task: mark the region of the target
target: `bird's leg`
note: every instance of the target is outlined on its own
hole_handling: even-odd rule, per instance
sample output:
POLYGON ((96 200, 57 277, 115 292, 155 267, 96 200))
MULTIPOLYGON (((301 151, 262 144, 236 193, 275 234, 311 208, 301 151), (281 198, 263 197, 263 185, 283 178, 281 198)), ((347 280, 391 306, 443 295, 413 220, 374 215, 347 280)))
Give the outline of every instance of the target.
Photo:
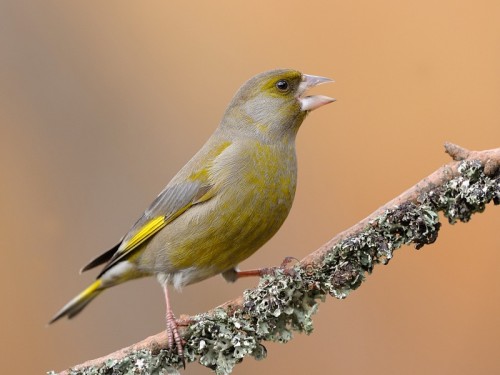
POLYGON ((166 304, 166 321, 167 329, 168 347, 173 350, 174 344, 177 349, 177 353, 182 360, 184 364, 184 360, 182 340, 178 330, 178 326, 175 317, 171 308, 168 294, 168 290, 167 283, 164 283, 163 286, 166 304))
POLYGON ((254 277, 256 276, 261 277, 272 272, 273 268, 269 267, 265 267, 265 268, 246 270, 242 270, 244 271, 237 270, 236 273, 236 279, 244 277, 254 277))
MULTIPOLYGON (((276 267, 268 267, 266 268, 255 269, 249 270, 241 271, 235 268, 233 268, 222 273, 225 280, 229 282, 233 282, 242 277, 252 277, 256 276, 261 277, 268 274, 272 273, 276 267)), ((287 270, 289 265, 293 260, 298 261, 296 258, 288 256, 284 259, 282 263, 278 268, 282 269, 287 270)))
POLYGON ((272 268, 267 268, 255 269, 243 271, 237 270, 236 268, 232 268, 222 273, 222 275, 227 282, 234 282, 238 279, 242 277, 247 277, 256 276, 260 277, 266 274, 270 274, 272 272, 272 268))

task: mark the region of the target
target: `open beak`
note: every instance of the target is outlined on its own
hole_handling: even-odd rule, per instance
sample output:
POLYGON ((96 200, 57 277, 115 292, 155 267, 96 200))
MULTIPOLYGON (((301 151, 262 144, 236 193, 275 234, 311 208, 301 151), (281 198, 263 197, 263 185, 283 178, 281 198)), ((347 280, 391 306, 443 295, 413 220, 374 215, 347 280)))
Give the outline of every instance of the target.
POLYGON ((312 75, 302 74, 302 80, 299 86, 298 91, 298 99, 301 105, 301 111, 311 111, 320 107, 327 104, 334 102, 336 99, 325 96, 320 95, 304 96, 303 95, 309 88, 325 83, 334 81, 328 78, 324 77, 316 76, 312 75))

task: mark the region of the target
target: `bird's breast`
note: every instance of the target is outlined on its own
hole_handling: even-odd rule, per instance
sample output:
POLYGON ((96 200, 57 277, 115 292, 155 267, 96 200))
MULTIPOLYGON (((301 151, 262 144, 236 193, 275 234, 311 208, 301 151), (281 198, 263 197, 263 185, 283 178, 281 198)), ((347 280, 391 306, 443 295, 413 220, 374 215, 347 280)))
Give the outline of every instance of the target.
POLYGON ((254 252, 272 237, 281 226, 288 215, 292 205, 296 188, 297 171, 295 151, 293 144, 289 147, 278 147, 266 144, 262 144, 257 141, 250 145, 232 150, 232 155, 227 155, 227 159, 218 160, 212 169, 215 184, 219 184, 220 190, 216 197, 209 232, 213 234, 210 240, 217 244, 203 250, 211 260, 221 265, 222 271, 235 266, 254 252))
POLYGON ((294 145, 270 145, 254 141, 252 144, 238 147, 238 144, 232 151, 233 155, 226 155, 215 163, 212 169, 215 183, 220 185, 219 200, 225 204, 232 204, 238 207, 243 211, 253 212, 257 217, 263 220, 268 219, 270 225, 274 222, 283 222, 291 207, 295 195, 297 175, 297 169, 294 145))

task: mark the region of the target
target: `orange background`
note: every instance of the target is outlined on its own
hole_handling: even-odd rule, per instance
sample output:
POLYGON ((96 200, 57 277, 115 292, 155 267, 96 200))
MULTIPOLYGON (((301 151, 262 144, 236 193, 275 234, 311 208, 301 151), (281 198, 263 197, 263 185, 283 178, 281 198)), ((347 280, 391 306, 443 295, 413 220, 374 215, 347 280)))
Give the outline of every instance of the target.
MULTIPOLYGON (((115 244, 172 176, 209 137, 235 90, 255 73, 281 66, 335 78, 336 82, 313 91, 338 98, 337 102, 313 113, 304 123, 298 138, 299 184, 294 207, 284 227, 266 246, 243 264, 243 268, 279 264, 287 254, 301 258, 449 160, 441 145, 448 140, 474 150, 500 147, 500 1, 487 1, 313 1, 280 2, 104 1, 3 1, 0 5, 1 240, 3 259, 1 278, 2 307, 1 374, 33 374, 68 366, 109 353, 164 329, 164 300, 155 279, 132 282, 104 293, 76 320, 45 327, 52 314, 90 282, 95 274, 78 275, 79 268, 95 255, 115 244)), ((299 335, 287 345, 269 343, 267 361, 248 359, 234 371, 239 374, 267 373, 416 374, 468 374, 500 373, 499 342, 500 327, 499 236, 500 208, 491 206, 468 224, 444 225, 437 243, 418 252, 410 248, 399 249, 388 267, 379 266, 362 287, 343 302, 329 297, 315 317, 315 331, 311 336, 299 335)), ((187 288, 172 297, 176 314, 202 312, 242 293, 258 281, 246 279, 231 286, 218 277, 187 288)), ((198 365, 189 365, 185 373, 204 374, 209 371, 198 365)))

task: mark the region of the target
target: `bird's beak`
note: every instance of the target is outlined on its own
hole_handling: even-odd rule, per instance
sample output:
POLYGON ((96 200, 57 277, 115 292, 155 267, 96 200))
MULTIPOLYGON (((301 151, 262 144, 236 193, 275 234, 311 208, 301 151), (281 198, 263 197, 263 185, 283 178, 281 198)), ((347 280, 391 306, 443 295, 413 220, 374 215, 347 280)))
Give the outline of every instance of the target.
POLYGON ((302 80, 299 86, 298 91, 298 99, 301 105, 301 111, 311 111, 320 107, 327 104, 334 102, 336 99, 325 96, 319 95, 307 96, 303 96, 306 90, 312 87, 325 83, 334 81, 329 78, 311 75, 302 74, 302 80))

